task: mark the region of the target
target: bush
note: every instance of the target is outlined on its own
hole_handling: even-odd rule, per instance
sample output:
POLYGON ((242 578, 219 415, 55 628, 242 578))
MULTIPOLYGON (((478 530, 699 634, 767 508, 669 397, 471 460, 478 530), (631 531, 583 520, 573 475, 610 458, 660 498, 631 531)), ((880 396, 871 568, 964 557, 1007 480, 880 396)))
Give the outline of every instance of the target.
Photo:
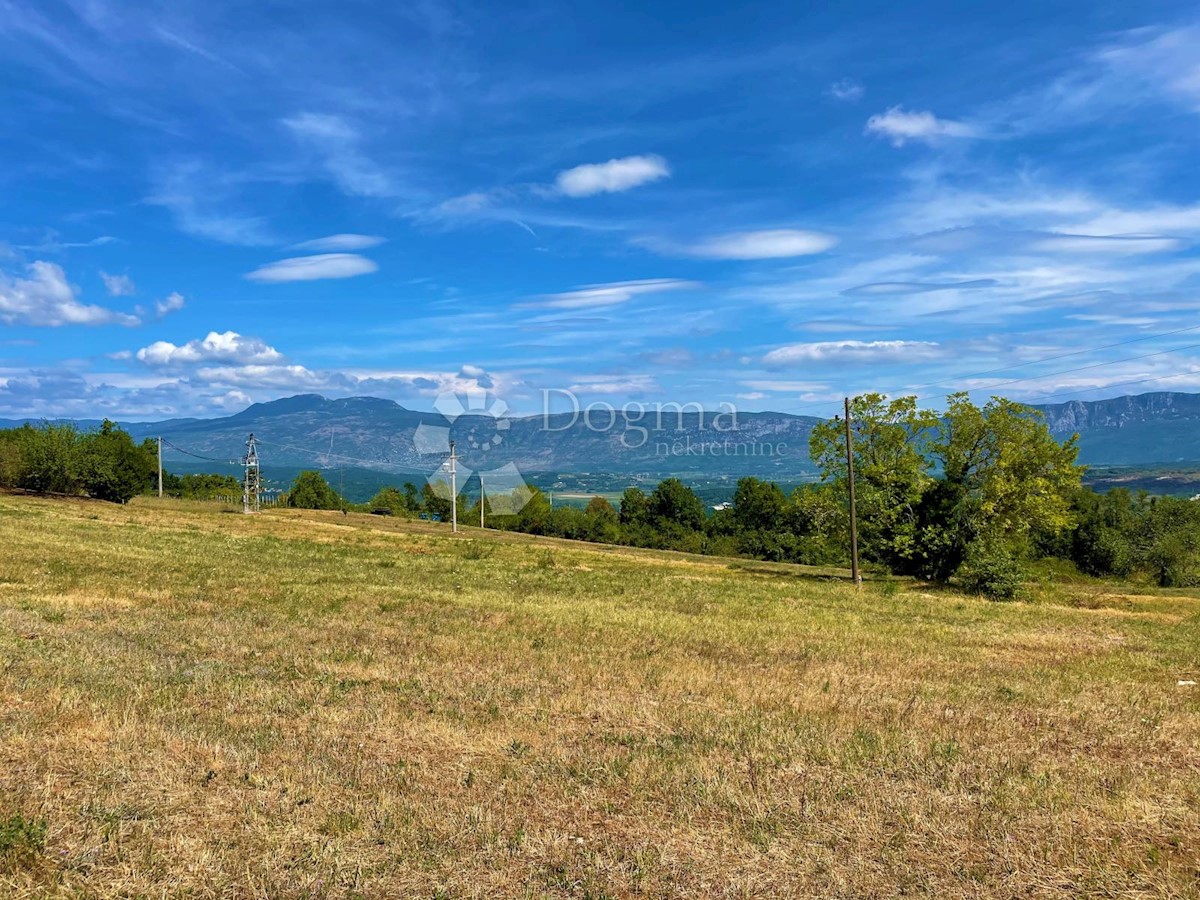
POLYGON ((321 510, 329 510, 344 509, 345 503, 318 471, 302 471, 295 480, 287 495, 287 506, 294 508, 321 510))
POLYGON ((1018 559, 1011 549, 998 542, 975 541, 968 550, 960 576, 961 582, 965 590, 982 595, 994 600, 1012 600, 1017 598, 1021 592, 1025 579, 1025 573, 1018 559))

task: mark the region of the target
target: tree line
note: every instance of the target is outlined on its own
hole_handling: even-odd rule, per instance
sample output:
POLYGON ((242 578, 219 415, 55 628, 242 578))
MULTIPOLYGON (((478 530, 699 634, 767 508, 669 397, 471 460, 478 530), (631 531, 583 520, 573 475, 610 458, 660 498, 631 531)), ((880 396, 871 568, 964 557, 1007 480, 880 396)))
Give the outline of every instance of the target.
MULTIPOLYGON (((44 493, 84 496, 107 501, 124 503, 136 496, 157 490, 158 450, 156 440, 147 438, 139 444, 122 428, 107 419, 95 431, 84 431, 69 423, 27 424, 18 428, 0 430, 0 487, 15 488, 44 493)), ((242 493, 241 483, 235 476, 215 474, 175 474, 163 471, 164 494, 174 497, 203 500, 242 493)))
MULTIPOLYGON (((860 555, 867 569, 939 582, 954 580, 966 588, 999 598, 1015 597, 1027 577, 1030 562, 1049 558, 1066 560, 1090 576, 1149 577, 1164 587, 1200 584, 1200 503, 1120 490, 1099 494, 1083 486, 1076 439, 1056 441, 1036 410, 998 397, 979 407, 964 394, 951 394, 943 412, 919 408, 916 398, 865 394, 850 401, 860 555)), ((514 514, 500 514, 489 496, 483 509, 490 527, 579 540, 816 565, 848 565, 849 524, 844 420, 837 418, 816 425, 809 448, 820 480, 785 493, 777 484, 751 477, 740 479, 731 503, 713 511, 679 478, 667 478, 650 491, 629 487, 616 505, 596 496, 584 508, 556 507, 537 488, 529 488, 514 514)), ((106 420, 96 431, 84 432, 64 423, 0 430, 0 485, 122 502, 154 489, 158 449, 152 439, 136 444, 128 433, 106 420)), ((283 501, 290 507, 355 510, 449 521, 452 508, 448 493, 428 484, 385 488, 365 504, 350 504, 316 470, 299 473, 283 501)), ((241 492, 239 480, 229 475, 164 475, 164 491, 171 496, 202 500, 241 492)), ((479 522, 479 499, 456 499, 460 522, 479 522)))
MULTIPOLYGON (((1076 437, 1058 442, 1035 409, 998 397, 979 407, 964 392, 950 395, 944 412, 921 409, 915 397, 890 398, 873 392, 850 401, 860 554, 867 569, 939 582, 954 580, 967 589, 998 598, 1016 597, 1028 578, 1030 562, 1050 558, 1068 560, 1084 573, 1098 576, 1149 577, 1164 587, 1200 584, 1200 502, 1113 490, 1101 495, 1083 486, 1076 437)), ((849 561, 849 512, 844 420, 837 418, 816 425, 809 448, 821 480, 786 493, 772 482, 749 477, 740 480, 729 506, 709 512, 699 497, 679 479, 669 477, 648 493, 632 486, 615 505, 597 496, 584 509, 552 506, 536 488, 516 515, 487 515, 490 527, 582 540, 815 565, 846 565, 849 561)), ((403 492, 387 488, 367 506, 387 506, 396 514, 430 513, 449 518, 449 502, 426 485, 423 492, 408 484, 403 492)), ((460 498, 459 521, 478 522, 478 503, 460 498)))

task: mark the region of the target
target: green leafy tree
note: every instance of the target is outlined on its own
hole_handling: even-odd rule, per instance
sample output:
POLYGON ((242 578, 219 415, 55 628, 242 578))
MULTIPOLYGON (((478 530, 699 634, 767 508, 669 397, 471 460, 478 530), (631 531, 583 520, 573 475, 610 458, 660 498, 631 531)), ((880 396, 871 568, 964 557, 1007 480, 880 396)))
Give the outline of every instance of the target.
POLYGON ((745 477, 738 481, 733 500, 733 518, 738 528, 743 531, 781 531, 789 523, 785 523, 788 501, 782 491, 776 484, 751 477, 745 477))
POLYGON ((81 438, 75 427, 69 424, 46 424, 39 427, 28 425, 23 426, 19 440, 22 447, 23 464, 18 486, 27 490, 43 493, 79 494, 82 489, 80 474, 80 450, 81 438))
POLYGON ((1001 398, 993 398, 982 408, 975 405, 964 392, 949 396, 948 408, 929 447, 942 468, 942 483, 922 497, 916 569, 929 577, 945 578, 959 569, 978 540, 994 554, 1002 552, 1015 556, 1034 528, 1053 533, 1072 525, 1072 500, 1079 491, 1083 468, 1077 464, 1077 436, 1061 443, 1052 436, 1042 416, 1032 408, 1001 398))
POLYGON ((702 530, 705 522, 705 509, 703 503, 693 491, 676 478, 668 478, 659 484, 648 499, 648 511, 650 520, 658 529, 669 529, 676 528, 688 531, 702 530))
POLYGON ((299 473, 287 494, 287 506, 295 508, 322 510, 344 509, 345 505, 343 500, 318 471, 308 470, 299 473))
MULTIPOLYGON (((929 434, 937 426, 937 415, 918 408, 915 396, 890 400, 880 393, 867 393, 851 400, 851 414, 860 552, 865 560, 882 563, 893 569, 904 569, 917 550, 918 506, 925 490, 932 482, 930 462, 923 451, 929 434)), ((848 497, 844 420, 838 417, 815 426, 810 437, 810 455, 822 472, 822 480, 840 497, 848 497)))
POLYGON ((107 418, 97 432, 82 436, 78 453, 80 479, 83 489, 89 496, 106 501, 123 503, 135 496, 149 490, 157 474, 156 449, 153 444, 137 446, 129 434, 107 418))
POLYGON ((585 539, 603 543, 618 543, 621 537, 621 531, 618 512, 605 497, 596 496, 591 499, 584 510, 586 529, 585 539))
POLYGON ((408 506, 404 495, 395 487, 387 486, 379 490, 376 494, 367 504, 367 509, 373 512, 384 511, 393 515, 405 515, 408 511, 408 506))
POLYGON ((516 515, 517 529, 528 533, 539 534, 545 534, 552 510, 550 501, 542 491, 535 487, 530 486, 526 488, 528 499, 516 515))
POLYGON ((436 517, 444 521, 450 521, 452 509, 449 498, 449 486, 440 481, 438 489, 433 484, 427 483, 422 487, 422 511, 431 518, 436 517))
POLYGON ((619 507, 619 521, 622 526, 641 526, 647 523, 649 518, 648 500, 644 492, 636 487, 629 487, 623 492, 619 507))

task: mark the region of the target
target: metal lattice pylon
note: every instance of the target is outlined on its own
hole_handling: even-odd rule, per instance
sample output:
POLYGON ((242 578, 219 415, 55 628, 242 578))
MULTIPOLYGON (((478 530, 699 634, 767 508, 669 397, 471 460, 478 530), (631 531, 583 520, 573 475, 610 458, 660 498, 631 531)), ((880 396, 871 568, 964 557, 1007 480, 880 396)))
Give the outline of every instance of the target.
POLYGON ((259 460, 254 434, 250 434, 247 443, 247 452, 243 459, 244 470, 243 491, 243 512, 247 514, 260 512, 260 500, 261 482, 259 460))

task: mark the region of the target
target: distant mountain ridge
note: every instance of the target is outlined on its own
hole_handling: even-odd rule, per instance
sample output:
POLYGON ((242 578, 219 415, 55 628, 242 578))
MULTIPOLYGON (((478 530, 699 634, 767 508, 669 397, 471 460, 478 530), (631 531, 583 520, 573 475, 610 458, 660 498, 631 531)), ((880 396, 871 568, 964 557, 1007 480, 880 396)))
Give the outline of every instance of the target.
POLYGON ((1153 392, 1093 401, 1073 401, 1036 407, 1042 412, 1052 433, 1061 440, 1076 432, 1080 434, 1081 460, 1086 463, 1113 465, 1143 465, 1165 463, 1200 462, 1200 394, 1169 392, 1153 392))
MULTIPOLYGON (((264 464, 318 467, 355 466, 422 475, 433 473, 444 454, 445 440, 454 439, 466 470, 489 470, 511 463, 523 471, 642 473, 653 476, 702 473, 794 477, 814 472, 808 453, 809 434, 820 418, 773 412, 737 412, 735 425, 729 414, 681 412, 669 405, 658 420, 653 409, 640 421, 617 418, 608 428, 608 416, 595 417, 591 423, 568 414, 497 419, 473 411, 450 422, 437 411, 412 411, 392 401, 373 397, 326 398, 316 394, 303 394, 255 404, 230 416, 209 419, 179 418, 156 422, 122 423, 137 438, 158 436, 191 453, 218 461, 240 457, 250 432, 260 441, 264 464)), ((1080 433, 1081 461, 1099 465, 1143 465, 1200 462, 1200 394, 1157 392, 1095 401, 1078 401, 1040 406, 1052 432, 1061 439, 1080 433)))

